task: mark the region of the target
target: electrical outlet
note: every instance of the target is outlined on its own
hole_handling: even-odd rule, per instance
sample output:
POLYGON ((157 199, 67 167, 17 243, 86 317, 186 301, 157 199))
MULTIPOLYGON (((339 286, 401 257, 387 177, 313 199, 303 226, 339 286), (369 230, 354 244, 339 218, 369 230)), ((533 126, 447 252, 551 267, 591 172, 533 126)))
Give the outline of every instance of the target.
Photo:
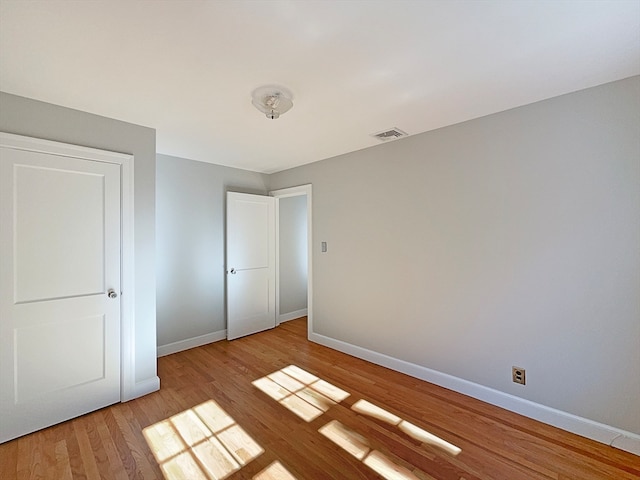
POLYGON ((519 367, 513 366, 512 369, 512 382, 520 384, 525 385, 526 381, 525 373, 525 369, 519 367))

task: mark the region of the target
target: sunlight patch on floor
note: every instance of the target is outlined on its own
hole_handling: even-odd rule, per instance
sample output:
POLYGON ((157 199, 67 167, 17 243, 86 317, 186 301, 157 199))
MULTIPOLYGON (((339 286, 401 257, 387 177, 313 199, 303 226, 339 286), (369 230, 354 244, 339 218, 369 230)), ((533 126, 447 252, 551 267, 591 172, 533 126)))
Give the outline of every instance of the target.
POLYGON ((345 426, 337 420, 333 420, 317 430, 323 435, 347 452, 359 460, 363 460, 371 450, 368 440, 363 436, 345 426))
POLYGON ((387 480, 419 480, 419 478, 406 468, 396 464, 379 451, 371 449, 367 439, 361 435, 345 426, 335 419, 322 427, 318 431, 327 438, 362 462, 387 480))
POLYGON ((297 480, 279 461, 275 461, 266 468, 254 476, 252 480, 297 480))
MULTIPOLYGON (((350 394, 294 365, 291 365, 251 382, 254 386, 304 420, 310 422, 319 417, 333 406, 347 398, 350 394)), ((366 437, 347 427, 337 420, 331 420, 319 429, 318 432, 387 480, 419 480, 418 476, 409 469, 395 462, 380 451, 371 448, 370 443, 366 437)), ((358 400, 350 408, 357 413, 373 418, 394 426, 402 433, 422 443, 437 447, 453 455, 457 455, 461 450, 457 447, 392 413, 365 400, 358 400)), ((281 478, 274 474, 274 476, 265 476, 264 480, 272 478, 281 478)))
POLYGON ((416 440, 437 448, 455 456, 461 452, 460 448, 428 432, 421 428, 406 421, 382 408, 375 405, 365 400, 360 400, 353 404, 351 408, 358 413, 377 419, 389 424, 397 426, 401 431, 416 440))
POLYGON ((362 462, 387 480, 419 480, 419 478, 406 468, 398 465, 389 459, 379 451, 373 450, 362 462))
POLYGON ((291 365, 252 382, 253 385, 275 400, 305 421, 310 422, 350 395, 349 393, 317 377, 294 365, 291 365))
POLYGON ((369 402, 361 399, 352 405, 351 409, 359 413, 382 421, 392 425, 398 425, 402 420, 401 418, 389 412, 388 411, 369 402))
POLYGON ((167 480, 182 479, 199 480, 224 479, 263 453, 262 447, 256 443, 213 399, 148 427, 143 430, 144 436, 167 480))

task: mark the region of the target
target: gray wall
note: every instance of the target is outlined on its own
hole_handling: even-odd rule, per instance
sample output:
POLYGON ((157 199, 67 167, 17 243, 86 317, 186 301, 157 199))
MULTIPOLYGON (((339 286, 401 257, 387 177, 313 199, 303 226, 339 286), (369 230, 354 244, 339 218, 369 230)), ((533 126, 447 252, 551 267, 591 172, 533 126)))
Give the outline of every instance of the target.
POLYGON ((226 191, 261 194, 267 194, 266 175, 258 173, 163 155, 157 155, 157 209, 156 213, 157 231, 157 319, 158 345, 162 346, 226 329, 225 304, 225 201, 226 191))
POLYGON ((155 130, 87 113, 0 92, 0 131, 16 134, 134 155, 135 261, 135 383, 146 382, 156 377, 156 305, 155 278, 155 130))
POLYGON ((300 196, 284 197, 279 200, 279 289, 280 299, 279 312, 281 316, 308 308, 307 307, 307 195, 298 195, 300 196))
POLYGON ((313 183, 314 332, 407 361, 635 433, 640 433, 638 402, 640 390, 640 77, 634 77, 271 175, 270 189, 313 183), (527 369, 527 386, 511 383, 511 365, 527 369), (320 241, 328 241, 328 254, 320 253, 320 241))

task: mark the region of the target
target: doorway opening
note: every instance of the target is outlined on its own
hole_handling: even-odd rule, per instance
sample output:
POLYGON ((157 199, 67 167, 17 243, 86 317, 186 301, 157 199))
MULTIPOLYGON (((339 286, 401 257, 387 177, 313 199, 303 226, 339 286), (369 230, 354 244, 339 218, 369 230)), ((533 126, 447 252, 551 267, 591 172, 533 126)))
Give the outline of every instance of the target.
POLYGON ((278 190, 270 192, 270 196, 275 197, 276 205, 276 326, 285 321, 304 316, 308 317, 308 335, 312 330, 312 297, 312 186, 310 184, 278 190))

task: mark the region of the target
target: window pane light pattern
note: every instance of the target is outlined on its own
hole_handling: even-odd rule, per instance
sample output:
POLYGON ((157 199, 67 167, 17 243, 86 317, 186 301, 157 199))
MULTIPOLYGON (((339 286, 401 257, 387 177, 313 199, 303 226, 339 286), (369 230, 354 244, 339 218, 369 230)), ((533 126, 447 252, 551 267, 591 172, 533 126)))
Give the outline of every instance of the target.
MULTIPOLYGON (((331 420, 317 431, 323 435, 348 453, 356 458, 387 480, 416 480, 423 478, 407 468, 396 463, 381 452, 372 448, 367 438, 336 420, 331 420)), ((420 442, 439 449, 453 456, 457 455, 461 452, 460 448, 395 415, 390 412, 367 401, 361 399, 352 405, 351 409, 361 415, 367 416, 397 427, 399 431, 420 442)))
MULTIPOLYGON (((307 422, 311 422, 348 397, 349 393, 294 365, 289 366, 251 382, 254 386, 307 422)), ((366 437, 336 420, 330 420, 317 431, 325 437, 387 480, 419 480, 428 474, 416 468, 410 469, 398 463, 380 451, 372 448, 369 441, 366 437)), ((382 408, 361 398, 351 406, 351 410, 360 415, 376 419, 397 428, 399 434, 407 436, 429 447, 434 447, 454 457, 461 452, 460 448, 382 408)))
POLYGON ((253 480, 297 480, 279 461, 275 461, 262 471, 257 474, 253 477, 252 476, 253 480))
POLYGON ((148 427, 143 430, 143 434, 167 480, 180 479, 199 480, 224 479, 263 453, 262 447, 257 443, 213 400, 208 401, 148 427))
POLYGON ((350 407, 358 413, 364 415, 380 420, 391 425, 395 425, 405 434, 420 442, 442 450, 451 455, 456 456, 461 452, 460 448, 428 432, 421 428, 406 421, 382 408, 375 405, 365 400, 359 400, 350 407))
POLYGON ((383 477, 388 480, 421 480, 408 469, 397 464, 378 451, 370 448, 368 440, 361 435, 345 426, 335 419, 319 429, 320 433, 383 477))
POLYGON ((275 400, 305 421, 310 422, 321 415, 334 405, 342 401, 349 396, 349 393, 329 383, 294 365, 290 365, 284 368, 252 382, 254 386, 275 400))

